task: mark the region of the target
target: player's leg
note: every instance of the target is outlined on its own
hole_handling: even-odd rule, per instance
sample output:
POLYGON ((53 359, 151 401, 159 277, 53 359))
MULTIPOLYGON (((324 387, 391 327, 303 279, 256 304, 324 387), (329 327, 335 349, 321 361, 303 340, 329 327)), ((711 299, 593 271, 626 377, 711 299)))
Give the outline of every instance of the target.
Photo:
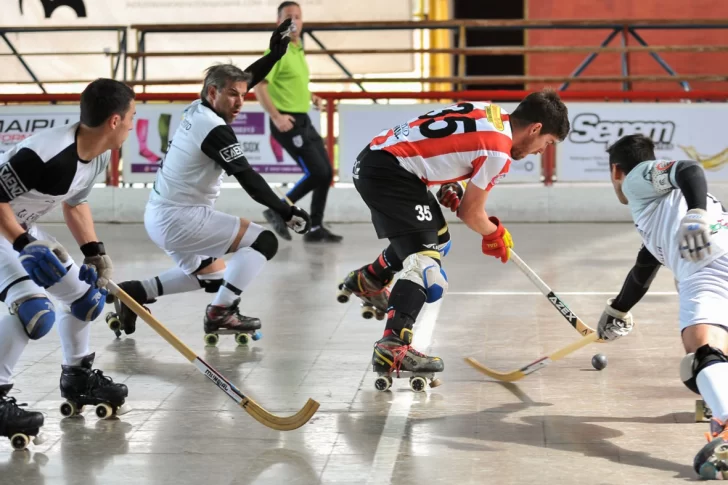
POLYGON ((413 327, 425 303, 433 303, 441 299, 447 289, 447 278, 440 265, 440 255, 437 249, 437 233, 433 231, 410 234, 391 238, 392 245, 403 262, 403 269, 399 278, 391 290, 387 312, 387 321, 383 337, 375 344, 372 362, 375 372, 382 373, 396 371, 405 371, 425 373, 441 372, 444 368, 444 362, 438 357, 428 356, 414 349, 411 345, 413 338, 413 327))
POLYGON ((275 234, 259 225, 243 219, 238 219, 237 232, 227 251, 232 254, 228 261, 221 284, 212 303, 206 308, 205 331, 210 332, 219 329, 254 331, 261 327, 261 321, 257 318, 244 316, 239 311, 238 307, 242 294, 262 270, 266 263, 276 255, 278 247, 278 241, 275 234))
POLYGON ((4 238, 0 238, 0 298, 7 306, 13 314, 0 316, 0 436, 11 437, 17 433, 24 433, 29 436, 37 435, 44 422, 44 414, 19 407, 14 398, 9 398, 8 394, 13 385, 12 378, 13 371, 29 341, 39 339, 46 335, 55 323, 55 310, 44 290, 33 283, 18 259, 18 255, 4 238))
MULTIPOLYGON (((70 259, 66 263, 67 273, 62 279, 47 290, 59 303, 57 311, 57 330, 60 337, 63 358, 60 385, 61 397, 80 405, 105 403, 117 408, 123 404, 128 394, 128 389, 124 384, 114 383, 110 376, 105 376, 101 370, 92 368, 95 354, 91 352, 89 343, 90 339, 91 323, 103 312, 105 293, 95 286, 91 286, 79 278, 79 267, 70 259)), ((55 241, 52 236, 36 228, 33 235, 39 239, 55 241)))
MULTIPOLYGON (((725 310, 728 305, 728 257, 722 257, 679 283, 680 305, 680 319, 683 343, 687 354, 681 363, 681 377, 686 386, 701 396, 714 415, 707 436, 709 443, 699 452, 694 461, 695 471, 706 478, 710 478, 717 473, 715 450, 722 445, 728 446, 728 314, 725 310)), ((722 464, 728 471, 728 461, 722 464)))
POLYGON ((449 232, 449 228, 442 211, 441 206, 432 192, 428 190, 428 198, 431 214, 432 212, 433 219, 438 229, 437 233, 438 239, 438 251, 440 252, 441 258, 444 258, 449 252, 451 248, 451 236, 449 232))

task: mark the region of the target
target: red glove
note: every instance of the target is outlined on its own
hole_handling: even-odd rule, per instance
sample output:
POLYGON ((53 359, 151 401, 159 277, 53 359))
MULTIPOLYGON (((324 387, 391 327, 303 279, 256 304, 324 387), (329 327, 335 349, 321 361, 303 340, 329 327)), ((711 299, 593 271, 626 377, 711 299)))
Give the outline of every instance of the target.
POLYGON ((436 195, 439 203, 445 207, 449 208, 452 212, 456 212, 462 199, 464 192, 462 186, 456 182, 442 185, 436 195))
POLYGON ((500 258, 503 263, 507 262, 510 256, 509 248, 513 248, 513 242, 509 231, 502 225, 497 217, 492 216, 488 219, 497 226, 497 230, 489 235, 484 235, 482 241, 482 252, 486 255, 500 258))

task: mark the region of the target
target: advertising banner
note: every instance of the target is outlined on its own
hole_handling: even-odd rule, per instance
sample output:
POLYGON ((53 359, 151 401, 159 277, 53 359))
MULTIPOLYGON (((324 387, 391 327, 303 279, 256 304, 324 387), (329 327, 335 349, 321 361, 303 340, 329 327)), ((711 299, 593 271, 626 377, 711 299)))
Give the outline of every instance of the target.
POLYGON ((656 145, 656 157, 660 159, 681 160, 694 160, 702 163, 709 181, 728 181, 728 133, 724 127, 728 107, 723 103, 702 103, 696 104, 674 103, 568 103, 571 131, 566 140, 557 146, 557 176, 559 181, 609 181, 609 161, 606 149, 623 136, 633 134, 642 134, 650 137, 656 145))
MULTIPOLYGON (((123 147, 122 156, 122 180, 126 183, 150 183, 154 181, 156 172, 167 151, 168 146, 181 120, 186 103, 162 103, 160 104, 137 104, 133 130, 123 147)), ((246 157, 255 170, 264 175, 269 182, 295 182, 304 174, 299 166, 270 135, 269 116, 258 103, 246 103, 243 109, 231 126, 242 146, 246 157)), ((320 113, 312 109, 310 116, 315 127, 320 131, 320 113)))
POLYGON ((6 152, 13 146, 24 139, 41 130, 78 122, 80 115, 80 111, 78 105, 59 106, 54 104, 47 106, 0 106, 0 153, 6 152))
MULTIPOLYGON (((339 175, 341 181, 351 182, 353 166, 357 156, 368 143, 383 130, 388 129, 429 112, 443 108, 449 104, 405 104, 373 105, 339 104, 339 175)), ((512 162, 508 175, 500 183, 517 182, 539 182, 541 178, 541 157, 531 155, 521 160, 512 162)), ((504 110, 511 111, 516 107, 516 103, 498 103, 504 110)))

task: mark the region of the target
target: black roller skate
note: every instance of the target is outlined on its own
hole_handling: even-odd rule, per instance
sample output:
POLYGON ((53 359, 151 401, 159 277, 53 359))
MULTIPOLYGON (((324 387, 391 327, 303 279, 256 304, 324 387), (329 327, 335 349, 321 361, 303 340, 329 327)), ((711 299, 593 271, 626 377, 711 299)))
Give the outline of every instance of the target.
POLYGON ((387 286, 390 282, 381 282, 373 275, 368 272, 366 266, 357 270, 350 272, 338 288, 337 300, 341 303, 348 303, 352 293, 361 299, 361 314, 363 318, 370 319, 376 316, 377 320, 382 320, 385 318, 388 305, 389 293, 387 286))
POLYGON ((410 346, 412 339, 412 331, 404 328, 399 335, 390 335, 381 339, 375 343, 372 364, 373 369, 379 376, 375 381, 375 388, 380 391, 387 391, 392 385, 392 373, 398 378, 409 377, 410 388, 416 392, 424 392, 428 383, 433 388, 441 385, 441 381, 433 375, 444 370, 444 362, 438 357, 432 357, 419 352, 410 346))
POLYGON ((40 434, 40 429, 44 423, 44 416, 41 412, 27 411, 21 408, 27 404, 18 404, 14 398, 6 397, 13 386, 12 384, 0 385, 0 436, 5 436, 9 438, 11 442, 11 446, 16 450, 23 450, 27 448, 31 440, 31 436, 36 438, 32 441, 36 444, 41 444, 43 440, 40 434))
MULTIPOLYGON (((109 327, 115 334, 118 339, 121 335, 122 330, 128 335, 135 332, 137 316, 134 312, 116 297, 109 292, 106 303, 114 302, 115 312, 111 312, 106 315, 106 321, 109 327)), ((156 302, 156 299, 149 300, 141 282, 132 280, 120 283, 119 287, 144 308, 147 312, 152 313, 146 305, 156 302)))
POLYGON ((710 424, 710 432, 706 433, 707 443, 696 456, 694 460, 694 469, 703 479, 710 480, 719 480, 722 475, 723 480, 728 480, 728 423, 725 423, 716 418, 712 418, 710 424))
POLYGON ((117 415, 123 414, 129 410, 123 406, 128 393, 127 385, 115 383, 110 377, 104 375, 102 371, 97 369, 92 370, 95 353, 82 358, 81 364, 76 366, 62 365, 62 373, 60 381, 61 396, 67 400, 60 407, 61 414, 65 417, 71 417, 82 413, 85 405, 96 405, 96 416, 102 419, 109 419, 117 415))
POLYGON ((215 346, 219 341, 219 335, 234 334, 236 343, 240 346, 248 345, 250 339, 257 341, 263 336, 259 331, 261 327, 261 322, 259 318, 245 316, 240 313, 238 308, 240 300, 238 297, 229 307, 225 307, 214 305, 207 305, 204 321, 205 343, 209 346, 215 346))

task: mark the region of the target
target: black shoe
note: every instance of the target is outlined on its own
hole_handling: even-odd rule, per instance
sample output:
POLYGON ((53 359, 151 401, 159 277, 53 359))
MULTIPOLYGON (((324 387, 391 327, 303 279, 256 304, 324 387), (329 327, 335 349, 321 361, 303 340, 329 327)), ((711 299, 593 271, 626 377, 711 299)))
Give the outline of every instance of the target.
POLYGON ((289 241, 293 239, 289 231, 288 227, 282 217, 277 213, 270 209, 266 209, 263 213, 263 215, 268 222, 279 237, 289 241))
POLYGON ((325 242, 338 243, 342 241, 343 237, 339 235, 334 234, 327 229, 323 226, 319 226, 314 230, 312 230, 305 234, 303 238, 305 242, 325 242))

